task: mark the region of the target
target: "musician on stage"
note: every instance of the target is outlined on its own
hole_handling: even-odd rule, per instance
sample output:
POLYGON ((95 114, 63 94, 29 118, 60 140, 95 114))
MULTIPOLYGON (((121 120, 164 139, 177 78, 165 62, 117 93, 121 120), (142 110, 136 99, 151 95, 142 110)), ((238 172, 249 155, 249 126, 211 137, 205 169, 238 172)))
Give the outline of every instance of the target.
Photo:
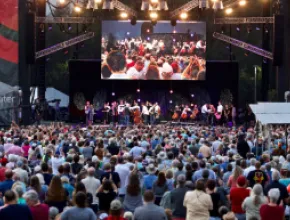
POLYGON ((221 125, 223 120, 223 116, 222 118, 223 114, 223 107, 221 103, 221 101, 218 102, 217 111, 215 115, 217 123, 217 124, 221 125))
POLYGON ((216 111, 215 107, 213 105, 209 105, 208 114, 208 122, 211 126, 212 125, 214 124, 214 120, 216 111))
POLYGON ((93 112, 94 110, 92 105, 91 105, 89 101, 87 101, 86 104, 85 108, 86 120, 86 125, 91 125, 93 121, 93 112))
POLYGON ((209 109, 209 105, 207 103, 203 105, 201 109, 201 111, 202 119, 204 123, 207 123, 208 113, 209 109))
POLYGON ((151 106, 149 110, 150 118, 150 124, 153 125, 154 125, 159 118, 160 116, 160 109, 161 111, 160 107, 157 102, 152 106, 151 106))
POLYGON ((111 109, 110 105, 108 104, 110 103, 106 103, 104 104, 103 113, 103 118, 104 124, 107 124, 109 121, 109 113, 111 109))
POLYGON ((124 113, 125 105, 123 100, 120 100, 120 102, 117 109, 118 118, 119 124, 124 124, 124 113))
POLYGON ((188 105, 186 105, 182 112, 181 117, 182 120, 185 121, 189 118, 190 115, 189 115, 192 110, 190 109, 188 105))
POLYGON ((149 116, 149 112, 148 107, 144 104, 146 103, 142 102, 142 114, 143 122, 144 124, 148 124, 149 116))
POLYGON ((124 122, 126 126, 128 126, 130 122, 130 104, 128 103, 125 104, 124 113, 124 122))

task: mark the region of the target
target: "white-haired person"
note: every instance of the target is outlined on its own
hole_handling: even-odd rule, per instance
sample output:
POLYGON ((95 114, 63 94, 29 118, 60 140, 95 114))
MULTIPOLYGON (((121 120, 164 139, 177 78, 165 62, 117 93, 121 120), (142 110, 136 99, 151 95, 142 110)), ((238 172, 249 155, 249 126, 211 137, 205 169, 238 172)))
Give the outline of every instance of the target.
POLYGON ((37 192, 33 190, 28 190, 23 196, 23 197, 26 201, 26 203, 28 206, 30 210, 33 217, 33 220, 41 220, 48 219, 49 217, 49 208, 47 204, 42 204, 39 199, 38 193, 37 192))
POLYGON ((276 188, 272 188, 268 193, 268 195, 269 203, 261 206, 260 211, 261 220, 283 220, 284 218, 284 208, 282 204, 278 205, 277 204, 278 201, 280 196, 280 193, 279 189, 276 188))
POLYGON ((253 218, 254 217, 259 220, 260 220, 260 214, 259 212, 260 208, 263 204, 267 204, 267 198, 264 196, 263 191, 263 187, 260 185, 262 184, 255 184, 252 191, 250 196, 246 198, 242 204, 242 208, 245 212, 246 210, 246 218, 249 219, 253 218))

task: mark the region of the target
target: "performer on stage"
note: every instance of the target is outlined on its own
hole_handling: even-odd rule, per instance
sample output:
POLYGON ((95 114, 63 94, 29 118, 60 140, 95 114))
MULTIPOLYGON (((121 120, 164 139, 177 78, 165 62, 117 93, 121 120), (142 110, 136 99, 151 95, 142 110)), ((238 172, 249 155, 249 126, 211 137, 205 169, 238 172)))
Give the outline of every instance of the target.
POLYGON ((111 103, 111 121, 113 124, 118 122, 118 107, 117 107, 118 105, 116 101, 115 101, 111 103))
POLYGON ((118 118, 119 116, 118 120, 119 118, 119 124, 124 124, 124 113, 125 105, 123 100, 120 100, 120 103, 119 103, 117 111, 118 111, 118 118))
POLYGON ((190 115, 189 115, 191 111, 191 110, 188 105, 186 105, 182 112, 181 117, 182 120, 185 121, 188 119, 190 115))
POLYGON ((176 105, 174 111, 174 115, 173 113, 172 119, 175 121, 179 120, 181 115, 181 109, 179 105, 176 105))
POLYGON ((109 120, 109 112, 111 108, 109 105, 109 103, 105 103, 104 105, 103 112, 103 118, 104 124, 107 124, 109 120))
POLYGON ((161 114, 160 109, 161 111, 160 107, 157 102, 152 106, 151 106, 149 110, 150 118, 150 124, 153 125, 155 124, 158 119, 159 121, 160 116, 160 112, 161 114))
POLYGON ((143 122, 144 124, 148 124, 149 116, 149 112, 148 107, 144 104, 146 103, 142 102, 142 114, 143 122))
POLYGON ((130 120, 130 104, 128 103, 125 104, 124 113, 124 121, 125 125, 127 125, 128 127, 130 120))
POLYGON ((88 126, 92 124, 93 118, 93 110, 92 106, 88 100, 86 103, 85 109, 86 119, 86 125, 88 125, 88 126))
POLYGON ((218 124, 220 124, 221 125, 223 120, 222 115, 223 117, 223 107, 221 103, 221 101, 219 101, 218 104, 217 108, 217 112, 215 114, 216 119, 217 123, 218 124))
POLYGON ((60 100, 56 100, 54 110, 55 108, 55 121, 59 121, 60 119, 60 100))
POLYGON ((205 124, 207 121, 207 119, 209 111, 209 105, 208 104, 204 104, 201 109, 202 119, 205 124))

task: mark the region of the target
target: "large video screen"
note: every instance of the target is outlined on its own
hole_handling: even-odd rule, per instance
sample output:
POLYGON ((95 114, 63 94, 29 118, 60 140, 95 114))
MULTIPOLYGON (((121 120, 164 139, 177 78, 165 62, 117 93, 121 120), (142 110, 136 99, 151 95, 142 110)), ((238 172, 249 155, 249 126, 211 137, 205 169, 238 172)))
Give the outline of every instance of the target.
POLYGON ((174 28, 169 21, 158 21, 156 25, 152 25, 151 21, 138 21, 136 25, 131 25, 130 21, 102 21, 102 63, 101 78, 105 80, 206 80, 206 26, 205 22, 178 22, 174 28))

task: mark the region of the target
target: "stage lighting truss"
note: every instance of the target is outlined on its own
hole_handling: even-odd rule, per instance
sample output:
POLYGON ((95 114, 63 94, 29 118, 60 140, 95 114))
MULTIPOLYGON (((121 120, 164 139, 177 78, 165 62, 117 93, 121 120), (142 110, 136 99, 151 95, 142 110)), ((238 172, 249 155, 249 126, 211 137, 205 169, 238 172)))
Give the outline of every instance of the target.
POLYGON ((180 15, 180 14, 184 12, 188 12, 194 8, 199 6, 199 1, 197 0, 191 0, 191 1, 187 3, 175 10, 170 13, 171 18, 173 18, 180 15))
POLYGON ((154 10, 152 11, 157 10, 169 10, 168 5, 166 0, 142 0, 141 10, 143 11, 148 10, 154 10))
POLYGON ((65 41, 61 43, 56 44, 50 47, 40 51, 36 52, 36 59, 49 55, 65 48, 69 47, 87 40, 93 38, 94 36, 94 32, 88 32, 88 33, 81 35, 77 37, 75 37, 67 41, 65 41))
POLYGON ((269 59, 272 60, 273 60, 273 55, 271 52, 267 51, 255 46, 244 42, 220 33, 214 32, 213 35, 213 37, 217 39, 225 42, 238 47, 244 49, 253 53, 269 59))
POLYGON ((274 17, 227 17, 225 18, 215 18, 214 23, 217 24, 273 24, 274 22, 274 17))

